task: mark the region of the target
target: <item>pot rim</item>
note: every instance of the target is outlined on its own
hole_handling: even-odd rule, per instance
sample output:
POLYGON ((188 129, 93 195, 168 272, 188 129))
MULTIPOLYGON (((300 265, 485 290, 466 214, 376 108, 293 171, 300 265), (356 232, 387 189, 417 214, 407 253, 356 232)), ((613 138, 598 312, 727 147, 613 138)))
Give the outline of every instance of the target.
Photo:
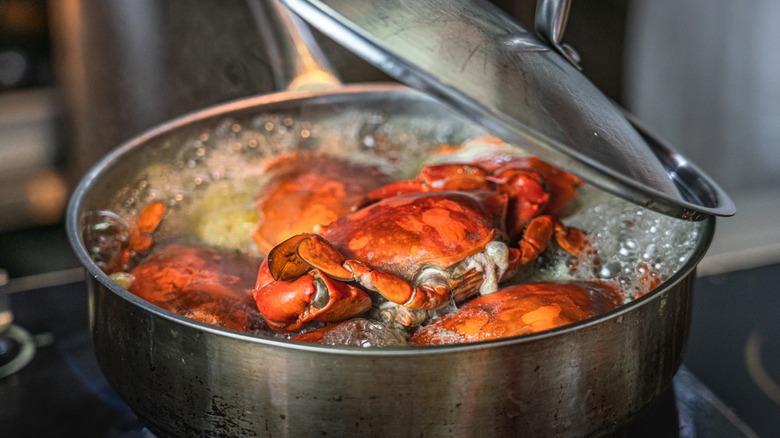
POLYGON ((699 222, 704 224, 698 245, 683 266, 660 286, 643 296, 612 310, 588 319, 541 332, 505 338, 460 344, 371 348, 316 344, 274 338, 260 334, 252 334, 223 328, 193 320, 161 308, 133 294, 116 283, 97 266, 86 251, 81 235, 80 218, 83 201, 94 185, 96 179, 131 150, 142 147, 154 139, 184 126, 213 117, 264 105, 281 102, 294 102, 335 95, 345 96, 374 93, 406 93, 432 99, 423 93, 403 85, 391 83, 343 85, 335 89, 312 91, 286 91, 238 99, 191 112, 155 126, 122 143, 92 166, 84 175, 72 193, 66 213, 66 232, 71 246, 80 262, 85 268, 89 277, 87 281, 97 281, 118 296, 133 304, 142 310, 189 328, 242 341, 303 351, 332 354, 384 357, 391 356, 411 356, 452 353, 490 348, 499 348, 517 344, 529 343, 548 338, 560 336, 614 319, 660 297, 693 272, 710 245, 715 230, 715 217, 710 216, 699 222))

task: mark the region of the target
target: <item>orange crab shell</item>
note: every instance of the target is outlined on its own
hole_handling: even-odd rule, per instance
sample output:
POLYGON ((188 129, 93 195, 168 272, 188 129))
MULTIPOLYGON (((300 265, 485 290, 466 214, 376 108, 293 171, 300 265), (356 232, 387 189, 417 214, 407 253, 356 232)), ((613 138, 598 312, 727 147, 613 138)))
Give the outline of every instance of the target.
POLYGON ((169 244, 155 249, 152 254, 138 264, 131 272, 135 278, 128 290, 146 301, 170 311, 202 322, 212 324, 239 331, 252 332, 266 328, 253 300, 250 292, 254 285, 256 270, 260 260, 231 252, 198 246, 181 244, 169 244))
POLYGON ((584 182, 581 178, 551 165, 544 161, 523 152, 495 137, 483 136, 469 141, 459 146, 451 146, 447 145, 437 148, 436 152, 437 162, 442 163, 453 162, 457 163, 465 161, 473 165, 481 166, 488 171, 498 175, 520 170, 536 172, 540 176, 549 195, 549 200, 541 214, 562 215, 571 204, 584 182), (476 157, 467 151, 481 148, 476 157))
POLYGON ((277 244, 296 234, 315 231, 315 227, 327 225, 344 215, 370 191, 390 182, 390 178, 375 167, 347 161, 324 155, 294 153, 278 160, 271 165, 272 178, 264 187, 256 199, 257 207, 260 217, 252 237, 259 250, 266 254, 277 244))
POLYGON ((616 288, 605 283, 589 282, 569 282, 565 283, 542 282, 510 286, 491 294, 479 296, 463 304, 457 312, 445 315, 418 330, 410 339, 411 344, 428 345, 473 342, 522 335, 546 330, 586 319, 615 308, 621 304, 622 300, 616 288))
MULTIPOLYGON (((530 156, 517 156, 501 163, 501 167, 494 170, 498 174, 511 174, 511 172, 521 170, 531 170, 539 174, 549 195, 549 199, 544 210, 539 213, 554 215, 562 215, 571 204, 583 183, 582 179, 574 175, 559 169, 537 158, 530 156)), ((479 163, 491 170, 492 165, 480 160, 479 163)))
POLYGON ((446 268, 482 251, 488 243, 496 239, 505 213, 506 199, 504 195, 491 192, 437 192, 433 193, 416 193, 387 198, 342 218, 324 229, 322 236, 329 241, 348 259, 358 260, 369 266, 410 280, 416 272, 427 266, 446 268))

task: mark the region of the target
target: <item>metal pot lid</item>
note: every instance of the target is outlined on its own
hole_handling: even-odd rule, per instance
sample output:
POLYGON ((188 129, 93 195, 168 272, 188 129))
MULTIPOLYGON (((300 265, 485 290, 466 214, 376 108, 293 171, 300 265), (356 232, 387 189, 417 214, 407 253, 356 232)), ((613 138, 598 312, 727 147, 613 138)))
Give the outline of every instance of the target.
POLYGON ((539 38, 487 1, 416 0, 281 0, 284 4, 310 24, 377 67, 404 83, 434 96, 509 143, 522 145, 543 160, 579 176, 598 187, 635 203, 668 215, 697 221, 711 215, 728 216, 736 212, 733 203, 720 187, 686 159, 659 142, 609 99, 582 74, 576 65, 576 53, 560 43, 569 1, 539 0, 536 28, 550 43, 539 38))

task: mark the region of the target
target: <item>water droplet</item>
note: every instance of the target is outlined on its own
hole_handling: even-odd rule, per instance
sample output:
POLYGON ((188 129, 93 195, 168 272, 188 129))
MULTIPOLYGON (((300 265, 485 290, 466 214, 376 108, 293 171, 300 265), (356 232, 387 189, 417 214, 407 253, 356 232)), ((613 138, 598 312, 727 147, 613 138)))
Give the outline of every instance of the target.
POLYGON ((619 261, 612 261, 604 265, 603 265, 599 271, 599 277, 605 279, 609 279, 613 278, 618 275, 621 271, 621 265, 619 261))
POLYGON ((633 256, 638 252, 639 246, 635 239, 628 238, 621 241, 620 246, 619 253, 624 256, 633 256))

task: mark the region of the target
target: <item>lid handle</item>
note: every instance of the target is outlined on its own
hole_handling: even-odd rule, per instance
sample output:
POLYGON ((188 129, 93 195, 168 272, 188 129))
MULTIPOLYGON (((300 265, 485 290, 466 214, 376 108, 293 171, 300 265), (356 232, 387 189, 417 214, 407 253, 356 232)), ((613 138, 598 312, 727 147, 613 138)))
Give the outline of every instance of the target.
POLYGON ((270 59, 270 63, 277 82, 277 87, 291 91, 331 89, 341 85, 340 81, 307 25, 285 7, 277 0, 247 0, 249 9, 266 44, 270 59))
POLYGON ((571 4, 571 0, 537 0, 534 28, 538 35, 551 44, 555 49, 559 53, 579 70, 583 70, 579 64, 580 60, 580 56, 571 46, 561 43, 568 19, 571 4))

